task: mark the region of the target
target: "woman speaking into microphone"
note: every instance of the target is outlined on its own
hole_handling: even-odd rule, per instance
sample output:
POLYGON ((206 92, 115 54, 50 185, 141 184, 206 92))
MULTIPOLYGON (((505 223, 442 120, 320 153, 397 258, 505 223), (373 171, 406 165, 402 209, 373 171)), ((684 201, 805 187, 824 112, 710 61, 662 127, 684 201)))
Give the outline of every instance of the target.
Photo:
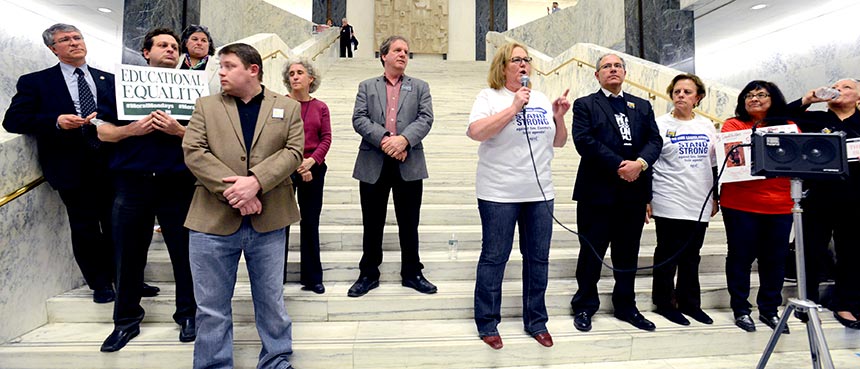
POLYGON ((497 328, 501 318, 501 290, 505 267, 512 249, 515 225, 519 225, 520 251, 523 257, 523 319, 525 331, 546 347, 554 345, 546 327, 548 318, 545 302, 554 197, 550 163, 553 157, 553 147, 562 147, 568 139, 563 117, 572 106, 566 97, 567 93, 552 102, 543 94, 530 88, 528 77, 531 72, 531 60, 525 46, 517 43, 510 43, 498 49, 492 61, 488 77, 489 87, 479 93, 472 107, 467 132, 468 137, 479 142, 476 184, 476 192, 482 225, 482 246, 477 268, 474 314, 479 335, 485 343, 494 349, 502 348, 503 344, 497 328))

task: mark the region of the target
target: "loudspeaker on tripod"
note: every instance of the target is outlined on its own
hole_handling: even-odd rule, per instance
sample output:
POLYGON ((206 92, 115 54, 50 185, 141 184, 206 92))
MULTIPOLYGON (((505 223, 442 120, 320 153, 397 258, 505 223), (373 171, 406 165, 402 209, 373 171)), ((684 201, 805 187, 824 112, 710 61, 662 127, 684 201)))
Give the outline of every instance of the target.
POLYGON ((754 133, 751 138, 751 153, 752 159, 751 174, 756 176, 777 177, 789 177, 805 179, 842 179, 847 177, 848 173, 846 138, 844 132, 828 133, 768 133, 759 131, 754 133))

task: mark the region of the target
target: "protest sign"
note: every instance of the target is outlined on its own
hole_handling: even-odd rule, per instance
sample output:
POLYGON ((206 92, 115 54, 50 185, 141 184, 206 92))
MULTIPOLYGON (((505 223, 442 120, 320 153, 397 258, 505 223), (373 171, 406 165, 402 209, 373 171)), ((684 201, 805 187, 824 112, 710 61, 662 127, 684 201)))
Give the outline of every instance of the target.
POLYGON ((209 95, 208 80, 204 71, 197 71, 127 65, 118 65, 116 77, 116 94, 118 118, 122 120, 137 120, 156 110, 161 110, 166 112, 176 119, 190 119, 197 98, 209 95))

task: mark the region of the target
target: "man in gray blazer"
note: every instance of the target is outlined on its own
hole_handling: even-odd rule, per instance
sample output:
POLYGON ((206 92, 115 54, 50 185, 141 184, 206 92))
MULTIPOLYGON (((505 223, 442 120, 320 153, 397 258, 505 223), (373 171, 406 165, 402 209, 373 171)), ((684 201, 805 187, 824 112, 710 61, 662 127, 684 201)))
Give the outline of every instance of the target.
POLYGON ((379 285, 379 266, 382 261, 382 241, 389 193, 393 192, 395 212, 398 224, 402 264, 401 271, 402 285, 427 294, 435 293, 438 288, 424 278, 418 250, 418 227, 423 188, 423 179, 428 177, 422 143, 423 138, 429 133, 433 122, 432 101, 428 83, 404 74, 409 58, 408 41, 400 36, 390 36, 380 46, 380 59, 384 68, 384 74, 361 82, 356 98, 353 117, 353 125, 356 132, 362 136, 353 176, 360 181, 360 191, 363 226, 363 254, 360 264, 360 276, 347 293, 351 297, 362 296, 379 285))

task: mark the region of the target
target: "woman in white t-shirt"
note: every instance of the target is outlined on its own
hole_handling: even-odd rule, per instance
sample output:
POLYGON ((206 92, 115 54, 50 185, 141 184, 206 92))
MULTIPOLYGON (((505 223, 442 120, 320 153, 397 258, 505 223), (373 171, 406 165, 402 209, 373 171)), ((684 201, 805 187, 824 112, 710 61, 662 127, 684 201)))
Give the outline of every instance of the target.
POLYGON ((563 115, 570 110, 570 102, 566 99, 567 91, 552 103, 543 93, 529 89, 528 77, 531 72, 530 58, 524 45, 510 43, 498 49, 492 62, 488 77, 489 88, 482 90, 478 95, 472 108, 467 135, 474 140, 479 141, 476 191, 482 224, 482 251, 478 262, 475 292, 475 319, 479 335, 485 343, 495 349, 501 349, 503 344, 497 328, 501 318, 501 290, 505 266, 512 249, 515 225, 519 225, 520 252, 523 256, 523 319, 526 331, 545 347, 553 346, 552 339, 546 328, 548 317, 545 304, 545 293, 548 276, 549 249, 552 231, 552 212, 554 196, 550 163, 553 157, 553 147, 562 147, 568 139, 563 115))
POLYGON ((646 222, 653 217, 655 221, 657 244, 654 257, 654 264, 667 263, 653 270, 652 299, 656 308, 655 312, 680 325, 690 325, 684 314, 704 324, 712 324, 713 320, 701 309, 700 287, 698 277, 699 254, 710 218, 719 210, 716 200, 712 197, 705 203, 713 184, 716 168, 715 142, 716 130, 712 121, 695 114, 693 110, 705 96, 705 86, 697 76, 690 74, 680 74, 673 79, 667 90, 675 106, 672 111, 656 119, 663 142, 661 154, 654 166, 652 185, 653 197, 646 210, 646 222), (676 269, 678 275, 675 283, 676 269))

